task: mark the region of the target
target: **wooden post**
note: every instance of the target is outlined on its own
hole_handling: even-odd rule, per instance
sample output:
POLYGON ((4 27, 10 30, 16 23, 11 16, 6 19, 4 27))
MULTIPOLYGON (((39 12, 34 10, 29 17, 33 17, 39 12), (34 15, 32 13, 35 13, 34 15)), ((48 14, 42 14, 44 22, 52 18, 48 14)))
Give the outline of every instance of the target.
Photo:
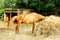
POLYGON ((5 20, 6 16, 5 12, 4 11, 4 21, 7 21, 5 20))
POLYGON ((19 9, 16 11, 18 11, 17 16, 18 16, 20 12, 19 13, 19 9))
POLYGON ((10 14, 10 18, 9 21, 11 18, 11 11, 10 14))

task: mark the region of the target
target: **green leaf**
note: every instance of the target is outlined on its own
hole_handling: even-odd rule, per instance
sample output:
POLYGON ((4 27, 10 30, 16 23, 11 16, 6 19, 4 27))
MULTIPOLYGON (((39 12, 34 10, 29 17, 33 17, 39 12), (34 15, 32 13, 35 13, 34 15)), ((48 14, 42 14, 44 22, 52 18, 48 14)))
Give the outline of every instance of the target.
POLYGON ((48 4, 47 3, 45 7, 47 8, 50 7, 55 7, 55 4, 53 3, 49 3, 48 4))

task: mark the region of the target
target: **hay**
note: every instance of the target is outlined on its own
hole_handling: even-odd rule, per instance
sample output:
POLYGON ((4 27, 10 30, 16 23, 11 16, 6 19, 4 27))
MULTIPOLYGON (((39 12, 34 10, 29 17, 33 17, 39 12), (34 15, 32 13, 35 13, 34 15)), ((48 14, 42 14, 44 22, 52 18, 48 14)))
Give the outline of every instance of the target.
POLYGON ((51 15, 51 16, 46 17, 46 19, 37 23, 35 29, 34 33, 36 33, 34 34, 38 36, 42 34, 44 35, 55 34, 59 32, 60 28, 60 17, 51 15))

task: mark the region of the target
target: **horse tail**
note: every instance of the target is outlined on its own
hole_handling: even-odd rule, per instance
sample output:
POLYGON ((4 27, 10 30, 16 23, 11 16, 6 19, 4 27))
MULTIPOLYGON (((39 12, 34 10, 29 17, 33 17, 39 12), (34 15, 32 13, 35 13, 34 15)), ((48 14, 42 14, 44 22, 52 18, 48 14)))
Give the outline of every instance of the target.
POLYGON ((15 20, 17 17, 18 16, 15 16, 11 18, 7 25, 8 27, 11 26, 11 25, 15 20))

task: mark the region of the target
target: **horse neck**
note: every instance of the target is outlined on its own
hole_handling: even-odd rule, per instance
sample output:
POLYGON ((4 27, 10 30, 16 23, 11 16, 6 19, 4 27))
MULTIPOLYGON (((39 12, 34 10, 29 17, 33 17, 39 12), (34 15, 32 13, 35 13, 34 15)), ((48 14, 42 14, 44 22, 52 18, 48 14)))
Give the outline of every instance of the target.
POLYGON ((23 20, 26 15, 27 14, 22 14, 21 16, 22 20, 23 20))

